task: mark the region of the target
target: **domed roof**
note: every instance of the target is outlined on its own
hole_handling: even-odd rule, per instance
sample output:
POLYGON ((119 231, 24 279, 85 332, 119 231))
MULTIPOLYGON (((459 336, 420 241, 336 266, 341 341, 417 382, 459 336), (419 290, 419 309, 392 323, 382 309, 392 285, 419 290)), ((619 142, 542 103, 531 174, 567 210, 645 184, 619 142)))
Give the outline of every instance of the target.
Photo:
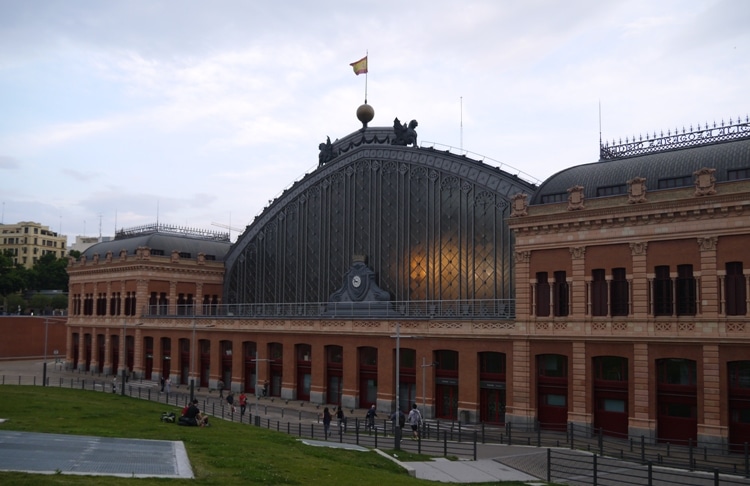
POLYGON ((735 179, 738 171, 750 170, 750 137, 743 139, 690 147, 631 157, 613 159, 575 166, 558 172, 543 182, 530 201, 531 205, 567 201, 567 189, 576 186, 584 186, 584 198, 601 197, 620 193, 627 186, 627 181, 637 177, 644 177, 649 190, 688 186, 692 184, 694 172, 702 168, 716 169, 714 176, 717 183, 735 179))
POLYGON ((223 261, 232 244, 225 235, 205 232, 201 234, 188 232, 180 233, 171 232, 163 226, 138 228, 141 231, 125 231, 119 232, 114 240, 98 243, 86 249, 82 254, 88 260, 96 254, 103 258, 110 250, 115 258, 124 249, 128 255, 136 254, 137 248, 146 247, 150 249, 152 255, 160 255, 169 256, 175 250, 182 254, 184 258, 197 259, 199 253, 205 254, 207 260, 223 261))

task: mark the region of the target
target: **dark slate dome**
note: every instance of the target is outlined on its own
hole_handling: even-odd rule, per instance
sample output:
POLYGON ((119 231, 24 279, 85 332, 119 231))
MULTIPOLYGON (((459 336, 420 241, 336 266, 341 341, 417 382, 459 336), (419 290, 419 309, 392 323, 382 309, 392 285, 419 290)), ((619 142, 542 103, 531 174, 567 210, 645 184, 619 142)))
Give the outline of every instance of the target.
POLYGON ((560 171, 543 182, 530 201, 532 205, 567 201, 567 189, 576 186, 583 186, 585 199, 626 193, 627 181, 637 177, 645 177, 647 189, 654 190, 675 187, 684 187, 692 185, 693 173, 702 168, 716 169, 714 176, 717 183, 730 180, 747 178, 750 170, 750 132, 745 132, 742 138, 735 140, 716 142, 698 146, 691 146, 627 157, 615 157, 611 159, 577 166, 560 171))
POLYGON ((101 258, 111 251, 114 257, 118 256, 122 250, 126 250, 128 255, 134 255, 139 247, 148 247, 151 251, 151 255, 159 255, 170 256, 176 249, 184 258, 197 259, 199 253, 205 254, 207 260, 223 261, 231 245, 227 234, 192 230, 184 230, 163 225, 156 225, 118 231, 114 240, 98 243, 86 249, 82 254, 88 261, 97 253, 101 258))

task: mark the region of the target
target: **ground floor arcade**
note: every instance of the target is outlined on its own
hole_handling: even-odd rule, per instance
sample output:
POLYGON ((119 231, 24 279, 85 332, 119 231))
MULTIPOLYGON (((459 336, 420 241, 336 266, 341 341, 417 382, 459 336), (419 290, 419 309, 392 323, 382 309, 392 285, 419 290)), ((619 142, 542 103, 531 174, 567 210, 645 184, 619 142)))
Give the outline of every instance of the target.
POLYGON ((234 329, 206 319, 180 328, 159 328, 149 323, 109 327, 69 326, 67 360, 72 367, 104 373, 119 373, 124 368, 134 376, 157 381, 168 376, 175 383, 215 388, 220 381, 233 390, 349 408, 366 408, 373 404, 385 415, 394 409, 397 400, 403 410, 415 403, 430 417, 468 422, 537 424, 544 429, 564 429, 568 423, 586 425, 614 436, 640 435, 655 441, 739 444, 750 441, 750 363, 745 346, 703 343, 649 342, 619 343, 576 340, 499 337, 420 336, 408 329, 386 327, 387 333, 351 333, 344 327, 326 332, 274 331, 272 322, 269 329, 234 329))

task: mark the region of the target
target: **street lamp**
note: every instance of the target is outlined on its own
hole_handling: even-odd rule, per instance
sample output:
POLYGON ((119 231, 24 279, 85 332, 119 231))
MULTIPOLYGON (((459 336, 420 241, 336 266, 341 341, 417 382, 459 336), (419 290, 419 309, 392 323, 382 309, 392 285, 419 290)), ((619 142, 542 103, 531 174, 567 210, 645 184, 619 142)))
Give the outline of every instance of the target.
POLYGON ((251 361, 255 362, 255 388, 256 406, 255 411, 256 417, 259 413, 259 392, 258 388, 259 378, 259 368, 258 363, 262 361, 265 362, 273 361, 270 359, 259 359, 258 357, 259 355, 256 347, 255 359, 251 361))
POLYGON ((47 386, 47 358, 48 336, 48 320, 49 319, 45 318, 45 327, 44 350, 43 374, 43 386, 47 386))
MULTIPOLYGON (((197 353, 196 348, 196 320, 193 315, 192 322, 192 335, 190 347, 191 347, 190 352, 190 402, 194 401, 195 377, 195 354, 197 353)), ((205 326, 207 328, 211 328, 215 326, 212 324, 205 326)))
POLYGON ((429 364, 426 364, 426 357, 423 356, 421 368, 422 368, 422 380, 423 402, 423 413, 426 413, 426 372, 425 368, 437 366, 438 363, 434 361, 429 364))
MULTIPOLYGON (((124 396, 125 394, 125 385, 128 366, 127 341, 127 319, 123 319, 123 334, 121 347, 122 349, 121 379, 121 395, 124 396)), ((133 326, 140 326, 144 323, 137 323, 133 326)), ((115 375, 116 377, 116 370, 115 375)))

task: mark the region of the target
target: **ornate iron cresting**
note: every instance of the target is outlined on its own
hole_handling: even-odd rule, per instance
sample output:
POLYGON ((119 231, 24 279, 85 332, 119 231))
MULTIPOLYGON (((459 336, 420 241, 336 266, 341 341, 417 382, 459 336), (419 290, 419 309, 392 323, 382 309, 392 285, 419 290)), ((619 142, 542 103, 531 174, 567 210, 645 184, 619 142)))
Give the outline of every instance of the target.
POLYGON ((230 237, 229 233, 221 232, 217 232, 199 229, 182 227, 160 223, 145 225, 120 230, 116 231, 115 236, 116 240, 127 238, 143 234, 160 233, 181 236, 187 236, 217 241, 230 241, 230 237))
POLYGON ((468 158, 432 150, 381 144, 363 144, 340 155, 294 185, 275 201, 251 224, 226 257, 224 304, 271 304, 328 302, 330 294, 339 289, 355 255, 367 255, 367 266, 377 274, 377 285, 391 295, 391 301, 410 302, 512 299, 513 295, 512 234, 507 224, 510 212, 510 197, 519 192, 532 192, 533 186, 517 177, 468 158))
POLYGON ((719 125, 715 121, 712 126, 707 123, 702 126, 700 124, 695 128, 691 125, 689 129, 683 127, 680 132, 676 127, 674 131, 668 130, 666 136, 662 131, 657 137, 656 132, 652 135, 647 134, 644 140, 642 135, 638 137, 626 138, 624 144, 621 139, 617 143, 613 140, 611 146, 608 142, 604 145, 600 144, 600 160, 608 160, 625 158, 666 151, 750 137, 750 117, 746 116, 744 122, 740 116, 735 122, 731 117, 727 124, 723 119, 719 125))

